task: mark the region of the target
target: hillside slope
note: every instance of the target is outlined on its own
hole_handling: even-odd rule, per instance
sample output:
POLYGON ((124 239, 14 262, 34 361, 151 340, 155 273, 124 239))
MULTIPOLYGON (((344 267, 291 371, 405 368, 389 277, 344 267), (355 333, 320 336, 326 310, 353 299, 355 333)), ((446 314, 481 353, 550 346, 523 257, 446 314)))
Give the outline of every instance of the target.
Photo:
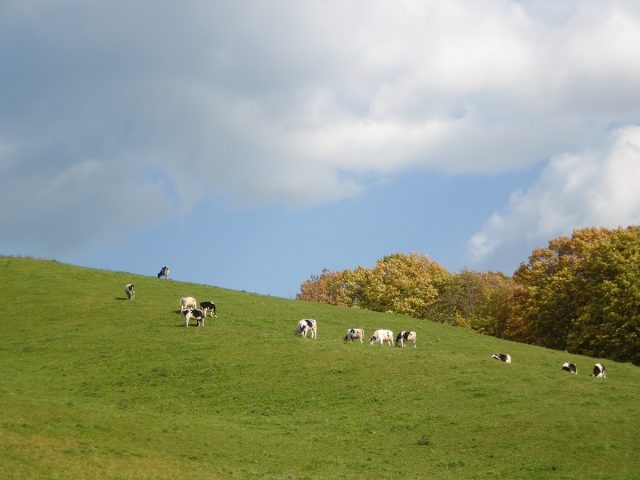
POLYGON ((411 318, 275 298, 119 272, 93 270, 48 261, 0 257, 0 478, 103 479, 372 479, 640 479, 640 457, 636 452, 640 436, 640 369, 604 360, 609 376, 605 381, 588 376, 594 359, 504 341, 462 330, 411 318), (363 327, 368 335, 376 328, 418 331, 418 347, 406 349, 343 343, 342 338, 348 327, 363 327), (216 301, 220 317, 208 320, 204 328, 185 328, 177 309, 181 295, 216 301), (317 318, 319 328, 316 340, 295 337, 292 330, 299 318, 317 318), (508 352, 514 357, 511 366, 489 359, 494 352, 508 352), (577 376, 559 370, 564 361, 574 361, 580 370, 577 376), (125 300, 124 284, 136 283, 137 299, 125 300))

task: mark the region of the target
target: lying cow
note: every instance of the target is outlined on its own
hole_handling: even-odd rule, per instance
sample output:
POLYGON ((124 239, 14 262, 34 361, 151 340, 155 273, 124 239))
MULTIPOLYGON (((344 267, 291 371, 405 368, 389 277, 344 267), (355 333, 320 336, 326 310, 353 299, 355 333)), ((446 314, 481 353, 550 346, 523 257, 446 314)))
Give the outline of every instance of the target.
POLYGON ((185 327, 188 327, 190 319, 192 318, 196 319, 196 326, 203 326, 204 328, 205 315, 203 311, 198 309, 183 309, 182 313, 184 317, 185 327))
POLYGON ((360 340, 360 343, 363 343, 364 335, 364 330, 359 328, 352 328, 348 330, 347 331, 343 341, 348 342, 346 341, 351 342, 354 340, 360 340))
POLYGON ((180 300, 180 310, 182 311, 188 309, 197 309, 197 303, 194 297, 182 297, 180 300))
POLYGON ((217 312, 215 303, 211 301, 202 301, 204 302, 200 302, 200 307, 203 311, 206 317, 207 312, 209 311, 211 317, 216 317, 217 319, 217 312))
POLYGON ((398 346, 404 348, 404 342, 407 341, 412 341, 414 344, 414 348, 416 348, 416 343, 417 335, 415 331, 402 331, 397 335, 396 340, 396 342, 398 346))
POLYGON ((596 377, 597 378, 606 378, 606 375, 607 376, 605 367, 601 364, 600 363, 596 363, 593 368, 593 371, 592 376, 596 377))
POLYGON ((506 363, 511 363, 511 357, 509 354, 497 353, 493 355, 492 354, 492 358, 503 362, 506 363))
POLYGON ((379 329, 374 332, 368 343, 371 344, 376 344, 378 343, 383 345, 386 340, 391 347, 394 339, 393 332, 390 330, 379 329))
POLYGON ((132 284, 127 284, 125 287, 125 292, 129 300, 131 300, 135 298, 135 286, 132 284))
POLYGON ((566 371, 573 374, 577 374, 577 366, 573 363, 569 362, 565 362, 561 367, 563 371, 566 371))
POLYGON ((303 319, 298 322, 297 327, 295 331, 296 335, 301 335, 299 336, 307 337, 307 333, 310 332, 311 334, 311 338, 317 338, 317 324, 316 320, 312 319, 303 319))

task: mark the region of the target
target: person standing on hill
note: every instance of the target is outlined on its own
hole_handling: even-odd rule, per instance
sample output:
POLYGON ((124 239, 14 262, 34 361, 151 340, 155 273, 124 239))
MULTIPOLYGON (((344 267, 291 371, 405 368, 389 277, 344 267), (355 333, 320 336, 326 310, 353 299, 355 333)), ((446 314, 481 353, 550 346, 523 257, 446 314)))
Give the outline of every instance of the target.
POLYGON ((157 276, 157 278, 161 278, 168 279, 169 270, 168 266, 164 265, 160 271, 157 276))

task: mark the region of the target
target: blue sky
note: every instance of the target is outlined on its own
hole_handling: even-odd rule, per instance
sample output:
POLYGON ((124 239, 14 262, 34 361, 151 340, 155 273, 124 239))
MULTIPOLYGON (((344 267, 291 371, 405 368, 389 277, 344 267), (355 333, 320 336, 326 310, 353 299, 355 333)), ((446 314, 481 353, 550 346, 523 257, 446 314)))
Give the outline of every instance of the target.
POLYGON ((640 43, 640 5, 634 1, 383 1, 95 1, 91 2, 7 0, 0 7, 0 254, 27 255, 154 276, 163 264, 171 266, 171 278, 293 298, 301 282, 319 271, 371 266, 382 256, 400 251, 424 253, 450 270, 500 270, 510 274, 538 245, 582 227, 640 224, 640 59, 634 47, 640 43))

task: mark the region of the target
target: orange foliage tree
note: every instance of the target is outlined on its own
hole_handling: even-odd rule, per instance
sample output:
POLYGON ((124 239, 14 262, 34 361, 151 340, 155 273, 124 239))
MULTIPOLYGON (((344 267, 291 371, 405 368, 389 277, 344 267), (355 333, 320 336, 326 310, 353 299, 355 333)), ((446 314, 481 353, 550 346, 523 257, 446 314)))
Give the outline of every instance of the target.
POLYGON ((401 313, 425 319, 429 312, 429 308, 437 299, 439 292, 450 276, 446 269, 425 256, 414 253, 406 255, 398 253, 386 256, 378 261, 373 269, 359 267, 353 271, 349 270, 334 272, 325 269, 320 276, 315 275, 301 284, 297 299, 312 301, 342 306, 354 306, 376 311, 401 313))

